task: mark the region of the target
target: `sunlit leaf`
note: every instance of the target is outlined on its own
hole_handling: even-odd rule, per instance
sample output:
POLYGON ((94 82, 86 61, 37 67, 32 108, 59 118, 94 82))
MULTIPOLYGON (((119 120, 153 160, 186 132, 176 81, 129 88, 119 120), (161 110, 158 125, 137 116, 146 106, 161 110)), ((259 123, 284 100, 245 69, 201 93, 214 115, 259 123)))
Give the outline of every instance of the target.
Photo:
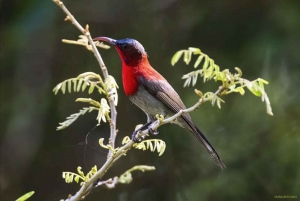
POLYGON ((80 178, 78 175, 74 177, 76 178, 74 179, 76 183, 78 183, 80 178))
POLYGON ((193 53, 196 54, 200 54, 201 52, 202 51, 198 48, 193 47, 189 47, 188 50, 193 53))
POLYGON ((198 66, 201 62, 204 57, 204 55, 200 55, 197 59, 194 65, 194 68, 198 67, 198 66))
POLYGON ((73 80, 73 88, 74 92, 76 92, 77 80, 73 80))
POLYGON ((241 77, 242 77, 242 73, 241 69, 240 69, 237 67, 235 67, 235 70, 238 72, 238 76, 241 77))
POLYGON ((31 191, 23 195, 19 198, 15 201, 24 201, 31 197, 35 192, 33 191, 31 191))
POLYGON ((71 93, 72 91, 71 86, 72 88, 71 84, 72 86, 72 81, 70 80, 68 80, 67 84, 68 82, 68 92, 71 93))
POLYGON ((78 82, 78 83, 76 91, 79 92, 82 84, 83 82, 83 80, 81 78, 78 82))
POLYGON ((87 86, 87 82, 84 82, 82 86, 82 92, 85 90, 87 86))
POLYGON ((184 59, 183 59, 186 64, 188 65, 190 61, 190 51, 186 50, 184 52, 184 59))
POLYGON ((176 64, 182 55, 184 51, 182 50, 177 52, 176 52, 172 58, 171 61, 172 66, 176 65, 175 64, 175 62, 176 64))
POLYGON ((203 67, 204 72, 205 71, 209 65, 209 59, 207 55, 205 55, 205 59, 203 67))
POLYGON ((88 92, 90 95, 93 91, 95 87, 94 83, 93 85, 92 83, 91 86, 89 88, 88 92))
POLYGON ((260 91, 256 82, 248 82, 247 85, 246 85, 249 90, 255 95, 260 97, 261 95, 261 91, 260 91))
POLYGON ((193 78, 192 84, 194 87, 197 81, 198 73, 196 73, 194 74, 192 80, 193 78))

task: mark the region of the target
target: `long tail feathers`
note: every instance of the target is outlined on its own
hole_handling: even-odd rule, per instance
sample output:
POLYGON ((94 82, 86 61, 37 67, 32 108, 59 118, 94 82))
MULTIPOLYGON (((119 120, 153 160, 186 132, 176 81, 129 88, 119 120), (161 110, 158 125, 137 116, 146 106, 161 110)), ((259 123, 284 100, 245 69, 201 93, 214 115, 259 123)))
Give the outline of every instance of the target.
POLYGON ((199 141, 204 145, 207 151, 212 157, 220 168, 222 169, 226 168, 225 164, 224 164, 219 156, 215 150, 212 146, 208 141, 202 132, 195 126, 196 130, 191 130, 191 131, 193 134, 197 139, 199 141))

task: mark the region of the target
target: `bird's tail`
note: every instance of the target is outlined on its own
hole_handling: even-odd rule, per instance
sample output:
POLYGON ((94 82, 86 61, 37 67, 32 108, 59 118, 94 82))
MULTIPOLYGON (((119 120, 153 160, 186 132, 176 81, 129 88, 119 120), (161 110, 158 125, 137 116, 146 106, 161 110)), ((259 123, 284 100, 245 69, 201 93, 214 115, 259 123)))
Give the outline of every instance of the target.
POLYGON ((225 164, 224 164, 219 156, 213 147, 209 142, 201 131, 195 126, 195 131, 194 129, 190 131, 193 133, 193 134, 197 139, 199 141, 204 145, 207 151, 212 157, 220 168, 222 169, 226 168, 225 164))

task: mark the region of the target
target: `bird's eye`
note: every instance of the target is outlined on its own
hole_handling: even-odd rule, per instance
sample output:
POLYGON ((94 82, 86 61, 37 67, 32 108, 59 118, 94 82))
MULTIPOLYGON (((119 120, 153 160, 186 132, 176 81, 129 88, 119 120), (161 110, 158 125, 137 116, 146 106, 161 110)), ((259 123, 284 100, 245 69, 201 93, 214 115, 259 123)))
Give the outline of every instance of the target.
POLYGON ((127 44, 123 44, 122 47, 123 49, 127 49, 127 44))

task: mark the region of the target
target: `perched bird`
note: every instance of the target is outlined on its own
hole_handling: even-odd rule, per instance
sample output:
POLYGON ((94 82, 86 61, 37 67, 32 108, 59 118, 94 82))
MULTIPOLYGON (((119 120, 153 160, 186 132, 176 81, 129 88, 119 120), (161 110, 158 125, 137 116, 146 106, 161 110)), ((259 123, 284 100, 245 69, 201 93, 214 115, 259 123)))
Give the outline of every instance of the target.
MULTIPOLYGON (((96 37, 94 40, 107 42, 115 47, 122 61, 122 80, 125 93, 133 103, 145 112, 147 116, 147 122, 142 129, 146 128, 153 122, 157 120, 156 117, 157 114, 162 115, 167 118, 173 115, 181 110, 186 108, 180 97, 173 88, 162 75, 157 72, 149 63, 147 54, 143 46, 137 40, 128 38, 124 39, 116 40, 106 37, 96 37)), ((195 126, 189 114, 185 113, 174 122, 180 126, 186 128, 203 144, 207 151, 221 168, 225 168, 226 167, 217 153, 201 131, 195 126)), ((133 134, 133 140, 136 141, 135 137, 133 134)))

